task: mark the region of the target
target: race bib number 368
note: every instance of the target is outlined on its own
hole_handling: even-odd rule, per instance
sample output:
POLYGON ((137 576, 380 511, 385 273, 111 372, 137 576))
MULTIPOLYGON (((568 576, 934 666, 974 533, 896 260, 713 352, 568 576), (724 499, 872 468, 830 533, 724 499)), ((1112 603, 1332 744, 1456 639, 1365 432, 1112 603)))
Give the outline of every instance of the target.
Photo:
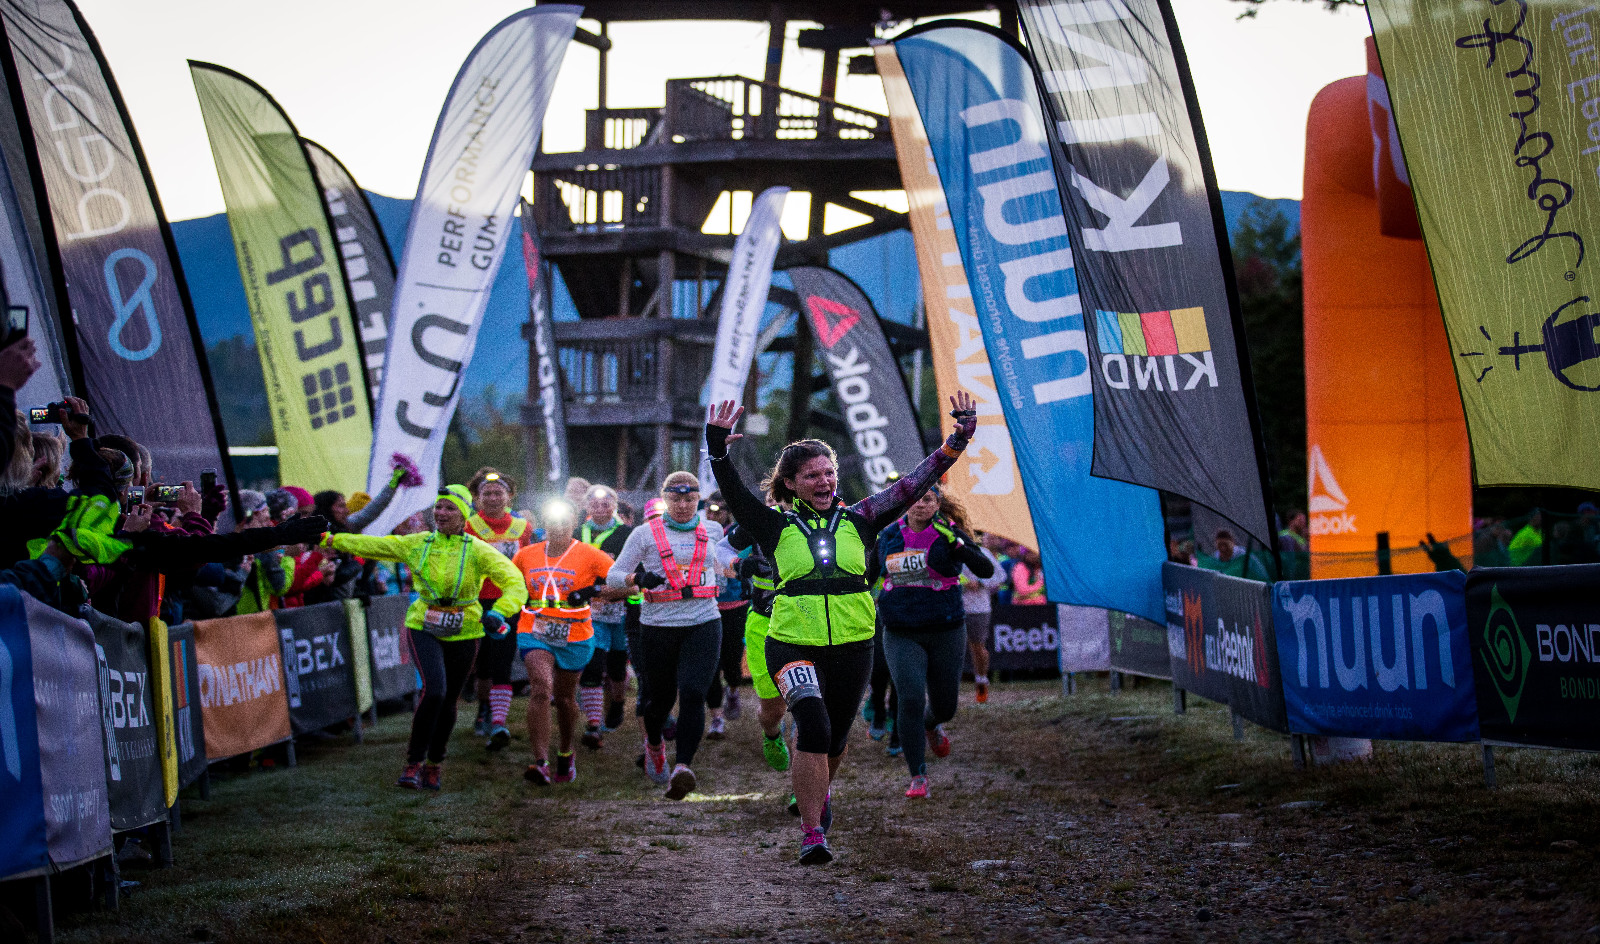
POLYGON ((820 684, 814 664, 808 661, 796 661, 787 664, 774 674, 774 681, 781 695, 790 706, 808 697, 821 697, 820 684))

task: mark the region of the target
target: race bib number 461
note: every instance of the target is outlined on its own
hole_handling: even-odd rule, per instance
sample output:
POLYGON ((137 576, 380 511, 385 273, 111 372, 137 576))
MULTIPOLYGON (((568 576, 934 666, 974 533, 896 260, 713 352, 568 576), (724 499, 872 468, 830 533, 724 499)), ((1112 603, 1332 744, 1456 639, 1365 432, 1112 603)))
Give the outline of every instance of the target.
POLYGON ((820 684, 814 664, 808 661, 796 661, 787 664, 774 674, 774 681, 781 695, 790 707, 804 699, 810 697, 821 697, 820 684))

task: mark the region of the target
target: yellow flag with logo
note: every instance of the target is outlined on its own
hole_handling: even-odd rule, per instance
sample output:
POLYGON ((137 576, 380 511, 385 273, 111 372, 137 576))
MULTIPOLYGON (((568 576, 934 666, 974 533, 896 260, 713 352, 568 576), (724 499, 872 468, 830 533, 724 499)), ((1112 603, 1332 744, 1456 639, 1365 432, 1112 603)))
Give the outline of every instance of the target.
POLYGON ((265 91, 241 75, 216 66, 191 61, 191 69, 219 177, 256 339, 279 456, 279 480, 312 490, 353 491, 365 481, 372 440, 371 408, 358 336, 336 240, 302 140, 282 110, 265 91))
MULTIPOLYGON (((1600 6, 1580 0, 1476 0, 1443 4, 1434 0, 1369 0, 1368 7, 1438 292, 1469 430, 1476 480, 1481 485, 1526 484, 1600 488, 1600 197, 1600 6)), ((1348 339, 1350 344, 1386 344, 1379 336, 1348 339)))

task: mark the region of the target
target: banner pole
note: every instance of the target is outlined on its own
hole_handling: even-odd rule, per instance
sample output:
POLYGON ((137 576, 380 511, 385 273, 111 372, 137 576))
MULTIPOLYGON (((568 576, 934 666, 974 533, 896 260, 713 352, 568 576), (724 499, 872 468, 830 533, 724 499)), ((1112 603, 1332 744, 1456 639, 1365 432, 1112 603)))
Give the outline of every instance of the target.
POLYGON ((1486 788, 1492 790, 1497 789, 1497 783, 1493 747, 1488 744, 1482 744, 1481 747, 1484 778, 1486 788))

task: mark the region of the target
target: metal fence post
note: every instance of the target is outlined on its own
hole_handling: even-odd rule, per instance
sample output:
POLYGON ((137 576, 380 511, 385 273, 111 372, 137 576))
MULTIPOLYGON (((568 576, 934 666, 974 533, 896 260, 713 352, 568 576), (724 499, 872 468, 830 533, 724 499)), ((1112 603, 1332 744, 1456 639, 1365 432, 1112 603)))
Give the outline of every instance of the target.
POLYGON ((1488 789, 1495 789, 1497 786, 1496 773, 1492 746, 1488 744, 1482 744, 1482 761, 1485 784, 1488 789))
POLYGON ((1186 690, 1174 684, 1173 689, 1173 708, 1174 714, 1181 715, 1186 713, 1186 690))

